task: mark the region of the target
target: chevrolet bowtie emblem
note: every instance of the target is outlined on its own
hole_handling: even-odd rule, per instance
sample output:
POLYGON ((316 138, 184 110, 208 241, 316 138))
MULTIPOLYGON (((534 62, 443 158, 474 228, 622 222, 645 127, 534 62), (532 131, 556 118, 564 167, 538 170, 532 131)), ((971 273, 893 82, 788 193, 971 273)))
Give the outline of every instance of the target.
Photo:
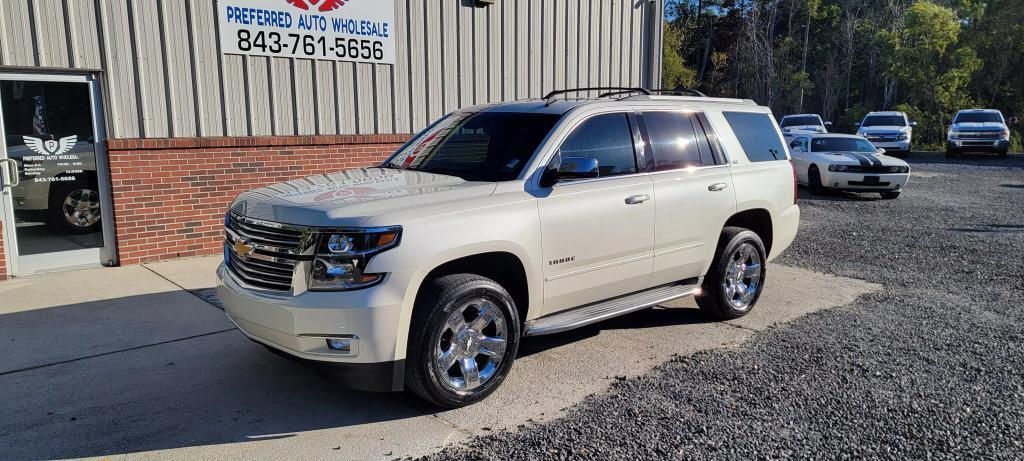
POLYGON ((233 250, 237 256, 243 258, 247 258, 254 253, 255 249, 251 244, 249 244, 242 240, 238 240, 234 243, 233 250))

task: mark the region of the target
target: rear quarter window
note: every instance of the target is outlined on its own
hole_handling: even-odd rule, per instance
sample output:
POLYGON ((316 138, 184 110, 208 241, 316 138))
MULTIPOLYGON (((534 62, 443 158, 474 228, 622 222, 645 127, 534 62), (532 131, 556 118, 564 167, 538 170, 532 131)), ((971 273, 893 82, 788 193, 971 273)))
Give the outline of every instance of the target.
POLYGON ((769 114, 763 113, 739 112, 722 112, 745 153, 746 157, 752 162, 761 162, 787 159, 786 152, 778 133, 774 120, 769 114))

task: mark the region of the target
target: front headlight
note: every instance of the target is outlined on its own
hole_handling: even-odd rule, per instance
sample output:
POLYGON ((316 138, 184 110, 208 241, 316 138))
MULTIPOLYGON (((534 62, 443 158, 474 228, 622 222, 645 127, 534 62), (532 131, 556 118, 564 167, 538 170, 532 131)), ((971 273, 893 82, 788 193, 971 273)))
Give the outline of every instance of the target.
POLYGON ((896 136, 896 140, 899 141, 903 141, 908 139, 909 135, 909 134, 905 132, 901 132, 896 136))
POLYGON ((846 165, 828 165, 828 170, 832 172, 844 172, 848 171, 849 167, 846 165))
POLYGON ((893 173, 908 173, 909 171, 909 166, 891 166, 887 168, 888 172, 893 173))
POLYGON ((326 233, 321 236, 309 279, 309 291, 337 291, 361 289, 374 285, 382 281, 385 274, 364 273, 371 258, 376 255, 399 245, 402 227, 398 226, 393 227, 358 229, 350 232, 326 233))
POLYGON ((858 131, 857 134, 857 136, 863 137, 867 137, 867 133, 863 131, 858 131))
POLYGON ((1004 129, 1001 134, 1001 137, 1008 140, 1010 136, 1010 132, 1009 129, 1004 129))

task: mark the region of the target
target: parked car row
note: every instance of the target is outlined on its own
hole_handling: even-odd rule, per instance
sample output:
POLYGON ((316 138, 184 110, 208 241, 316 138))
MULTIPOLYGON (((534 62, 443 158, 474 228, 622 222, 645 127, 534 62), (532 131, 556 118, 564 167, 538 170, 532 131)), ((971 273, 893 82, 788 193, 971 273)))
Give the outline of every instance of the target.
MULTIPOLYGON (((1006 119, 998 109, 967 109, 956 112, 947 130, 946 153, 947 157, 953 158, 962 153, 995 153, 1001 158, 1007 156, 1010 145, 1010 130, 1006 119)), ((876 147, 885 149, 890 155, 910 153, 913 145, 913 129, 918 124, 910 120, 906 113, 895 111, 871 112, 855 125, 858 127, 856 134, 868 140, 876 147)), ((788 136, 799 133, 828 133, 828 128, 832 126, 831 122, 825 121, 817 114, 793 114, 782 117, 779 124, 784 134, 788 136)))

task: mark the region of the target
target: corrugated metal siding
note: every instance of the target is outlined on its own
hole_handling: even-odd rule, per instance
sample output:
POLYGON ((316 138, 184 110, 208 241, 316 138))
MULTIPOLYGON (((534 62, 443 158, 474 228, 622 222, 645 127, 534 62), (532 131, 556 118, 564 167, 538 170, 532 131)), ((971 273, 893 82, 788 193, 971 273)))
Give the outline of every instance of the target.
POLYGON ((0 0, 0 66, 104 70, 110 136, 119 138, 390 133, 415 132, 447 112, 472 104, 536 97, 554 89, 581 86, 636 86, 641 82, 644 0, 498 0, 490 6, 475 6, 474 0, 396 0, 397 62, 395 66, 248 56, 220 55, 215 4, 210 0, 0 0))

